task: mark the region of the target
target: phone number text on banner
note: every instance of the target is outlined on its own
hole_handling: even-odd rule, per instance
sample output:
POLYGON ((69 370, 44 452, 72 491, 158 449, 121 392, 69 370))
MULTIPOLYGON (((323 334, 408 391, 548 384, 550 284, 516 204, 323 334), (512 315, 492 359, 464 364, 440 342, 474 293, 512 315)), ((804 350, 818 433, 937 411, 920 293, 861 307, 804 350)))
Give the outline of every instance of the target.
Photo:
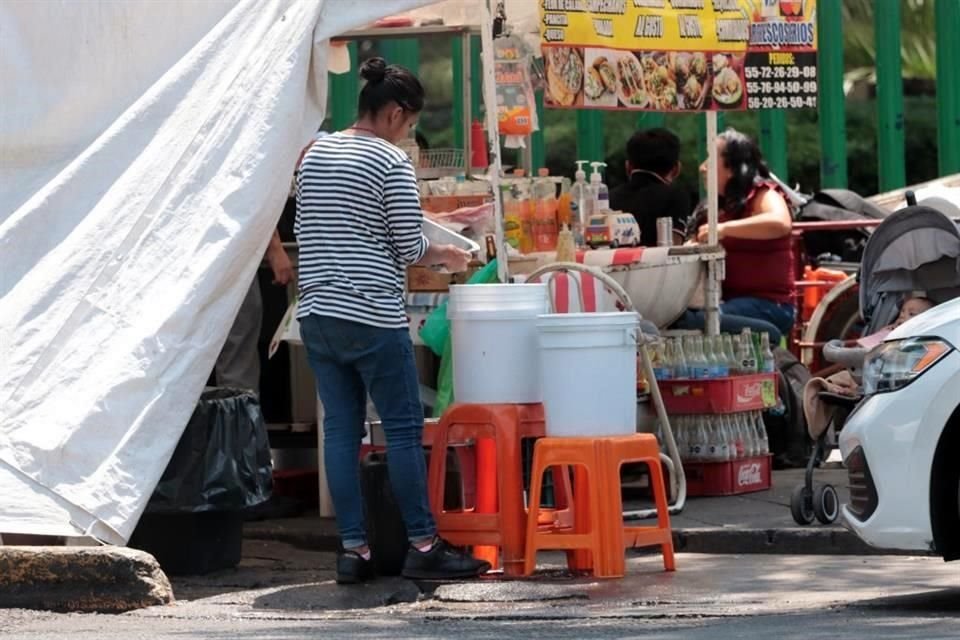
POLYGON ((541 32, 547 79, 546 104, 551 107, 672 111, 695 111, 758 108, 807 108, 816 106, 816 0, 540 0, 541 32))

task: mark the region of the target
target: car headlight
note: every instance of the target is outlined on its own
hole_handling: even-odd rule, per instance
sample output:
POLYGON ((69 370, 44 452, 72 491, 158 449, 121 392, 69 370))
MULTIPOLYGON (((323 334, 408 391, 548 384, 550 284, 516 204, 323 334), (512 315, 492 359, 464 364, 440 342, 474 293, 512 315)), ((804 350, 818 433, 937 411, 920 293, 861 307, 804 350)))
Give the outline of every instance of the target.
POLYGON ((870 395, 894 391, 905 387, 948 354, 954 348, 949 344, 936 338, 913 338, 884 343, 873 350, 866 358, 862 376, 865 394, 870 395))

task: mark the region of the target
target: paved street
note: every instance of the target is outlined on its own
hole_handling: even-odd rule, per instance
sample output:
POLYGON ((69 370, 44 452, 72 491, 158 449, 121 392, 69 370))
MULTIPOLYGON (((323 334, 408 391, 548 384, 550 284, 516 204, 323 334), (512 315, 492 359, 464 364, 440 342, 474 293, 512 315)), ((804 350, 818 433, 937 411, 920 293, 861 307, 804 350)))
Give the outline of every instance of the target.
POLYGON ((56 614, 0 610, 0 637, 24 640, 121 640, 182 638, 287 640, 312 637, 351 638, 618 638, 632 637, 649 639, 776 637, 780 639, 820 637, 849 638, 956 638, 960 611, 960 566, 929 558, 877 556, 679 555, 676 574, 662 574, 659 557, 632 555, 627 579, 600 583, 563 576, 553 556, 542 557, 549 571, 537 581, 512 582, 492 580, 463 585, 416 585, 400 579, 382 579, 363 588, 338 588, 331 582, 333 555, 271 542, 248 542, 240 569, 200 578, 173 579, 179 603, 118 616, 56 614))

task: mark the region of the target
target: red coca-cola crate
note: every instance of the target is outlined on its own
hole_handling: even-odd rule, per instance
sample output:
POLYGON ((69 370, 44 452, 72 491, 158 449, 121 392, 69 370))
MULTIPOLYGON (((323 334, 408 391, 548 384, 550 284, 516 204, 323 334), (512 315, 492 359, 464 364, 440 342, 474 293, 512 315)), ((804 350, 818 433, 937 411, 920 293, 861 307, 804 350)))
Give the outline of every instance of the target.
POLYGON ((658 384, 668 413, 680 415, 707 414, 723 414, 763 410, 773 407, 777 402, 777 385, 776 374, 759 374, 710 379, 687 379, 659 380, 658 384))
POLYGON ((687 483, 687 495, 692 497, 701 496, 727 496, 767 490, 772 487, 772 456, 764 455, 723 462, 684 462, 683 466, 687 483))

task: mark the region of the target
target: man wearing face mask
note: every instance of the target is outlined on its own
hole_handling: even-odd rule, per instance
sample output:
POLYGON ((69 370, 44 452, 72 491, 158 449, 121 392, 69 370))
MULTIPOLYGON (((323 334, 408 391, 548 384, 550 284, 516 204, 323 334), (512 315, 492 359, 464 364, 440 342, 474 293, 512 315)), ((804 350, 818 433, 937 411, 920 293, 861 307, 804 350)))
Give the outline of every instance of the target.
POLYGON ((637 220, 641 233, 641 243, 646 246, 657 246, 657 218, 673 218, 675 227, 681 226, 693 210, 688 192, 674 182, 681 171, 679 138, 670 131, 660 128, 639 131, 631 137, 626 146, 626 168, 628 182, 611 191, 610 202, 612 209, 632 213, 637 220))

